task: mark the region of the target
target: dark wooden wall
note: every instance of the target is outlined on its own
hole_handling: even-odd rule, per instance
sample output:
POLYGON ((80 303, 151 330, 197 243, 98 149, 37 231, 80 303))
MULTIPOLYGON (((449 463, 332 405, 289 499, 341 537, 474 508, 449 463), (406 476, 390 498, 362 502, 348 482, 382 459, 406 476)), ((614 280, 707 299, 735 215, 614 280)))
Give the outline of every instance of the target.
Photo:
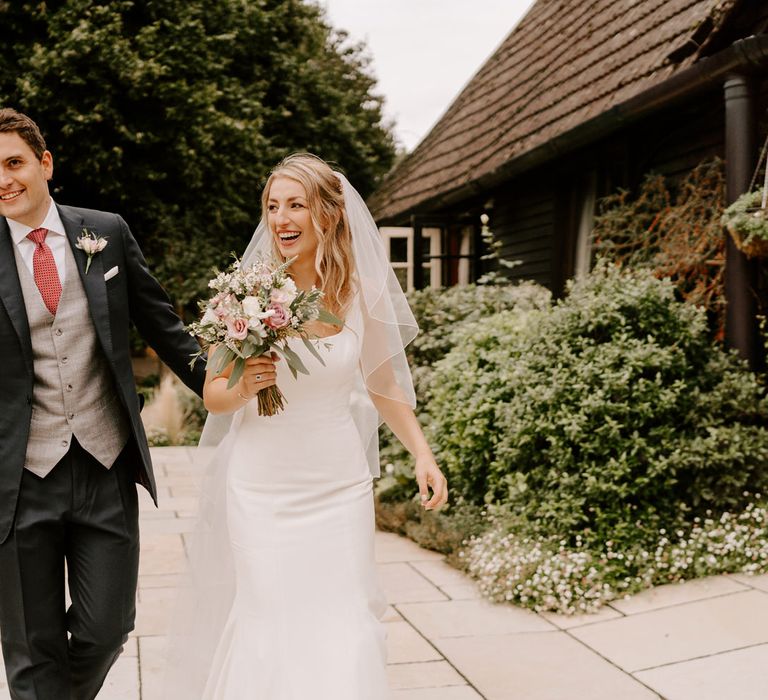
POLYGON ((674 183, 682 179, 701 161, 724 156, 724 111, 722 90, 718 89, 700 94, 610 135, 586 148, 575 151, 535 171, 526 173, 487 193, 494 203, 490 212, 492 230, 503 243, 502 252, 507 259, 519 260, 523 263, 509 273, 513 279, 530 279, 545 285, 557 294, 561 293, 565 282, 573 273, 576 239, 582 206, 591 179, 595 177, 597 198, 603 197, 622 188, 636 191, 646 174, 653 172, 663 174, 674 183))

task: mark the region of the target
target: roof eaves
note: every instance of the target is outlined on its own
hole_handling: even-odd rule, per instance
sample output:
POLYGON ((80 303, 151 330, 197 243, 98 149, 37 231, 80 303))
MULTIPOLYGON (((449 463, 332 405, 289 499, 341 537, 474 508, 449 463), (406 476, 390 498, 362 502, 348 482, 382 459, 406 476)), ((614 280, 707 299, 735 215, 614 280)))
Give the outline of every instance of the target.
MULTIPOLYGON (((379 225, 391 225, 406 222, 416 209, 433 210, 445 207, 480 193, 514 175, 547 162, 569 151, 585 145, 642 117, 706 87, 734 70, 768 66, 768 35, 760 35, 738 40, 729 47, 678 72, 588 120, 530 150, 522 152, 505 161, 495 169, 474 179, 467 180, 435 196, 420 200, 413 196, 403 197, 399 207, 397 198, 388 202, 381 213, 374 212, 379 225)), ((380 194, 386 197, 386 190, 380 194)))

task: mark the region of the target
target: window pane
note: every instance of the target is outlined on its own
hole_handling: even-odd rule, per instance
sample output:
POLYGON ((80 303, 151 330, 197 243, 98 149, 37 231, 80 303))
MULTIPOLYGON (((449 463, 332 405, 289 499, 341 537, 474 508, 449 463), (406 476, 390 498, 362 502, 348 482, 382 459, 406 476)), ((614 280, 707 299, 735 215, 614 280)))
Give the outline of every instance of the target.
POLYGON ((390 262, 408 262, 408 242, 406 238, 390 238, 390 262))
POLYGON ((431 252, 431 237, 424 237, 421 239, 422 255, 422 259, 429 259, 431 252))

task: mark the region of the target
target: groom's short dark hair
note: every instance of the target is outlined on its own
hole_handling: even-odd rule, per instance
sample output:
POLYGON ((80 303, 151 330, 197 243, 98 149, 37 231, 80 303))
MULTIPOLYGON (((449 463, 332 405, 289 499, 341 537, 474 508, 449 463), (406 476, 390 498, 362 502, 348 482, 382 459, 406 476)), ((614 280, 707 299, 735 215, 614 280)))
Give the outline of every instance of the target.
POLYGON ((46 144, 38 125, 29 117, 11 108, 0 108, 0 133, 15 132, 28 144, 38 159, 39 161, 46 150, 46 144))

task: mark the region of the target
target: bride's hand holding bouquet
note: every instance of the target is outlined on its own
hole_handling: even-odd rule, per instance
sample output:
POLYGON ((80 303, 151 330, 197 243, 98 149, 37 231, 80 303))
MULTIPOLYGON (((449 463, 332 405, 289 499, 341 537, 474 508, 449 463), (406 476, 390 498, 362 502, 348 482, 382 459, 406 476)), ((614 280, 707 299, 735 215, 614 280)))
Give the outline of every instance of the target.
MULTIPOLYGON (((226 388, 231 389, 244 377, 249 385, 263 380, 262 372, 268 372, 271 361, 269 357, 260 357, 274 353, 284 358, 294 377, 310 373, 299 356, 288 345, 289 338, 298 337, 321 364, 325 364, 317 346, 319 341, 309 333, 307 322, 316 321, 340 326, 344 323, 321 306, 323 292, 314 287, 308 291, 299 290, 286 270, 294 260, 290 259, 279 265, 260 259, 244 268, 237 259, 227 270, 218 273, 207 285, 217 293, 206 302, 200 302, 202 318, 186 327, 190 334, 198 336, 206 347, 216 347, 208 361, 216 374, 221 374, 229 365, 233 364, 226 388)), ((275 383, 257 392, 259 415, 272 416, 284 409, 284 396, 275 383)), ((202 350, 191 359, 193 364, 201 354, 202 350)))

